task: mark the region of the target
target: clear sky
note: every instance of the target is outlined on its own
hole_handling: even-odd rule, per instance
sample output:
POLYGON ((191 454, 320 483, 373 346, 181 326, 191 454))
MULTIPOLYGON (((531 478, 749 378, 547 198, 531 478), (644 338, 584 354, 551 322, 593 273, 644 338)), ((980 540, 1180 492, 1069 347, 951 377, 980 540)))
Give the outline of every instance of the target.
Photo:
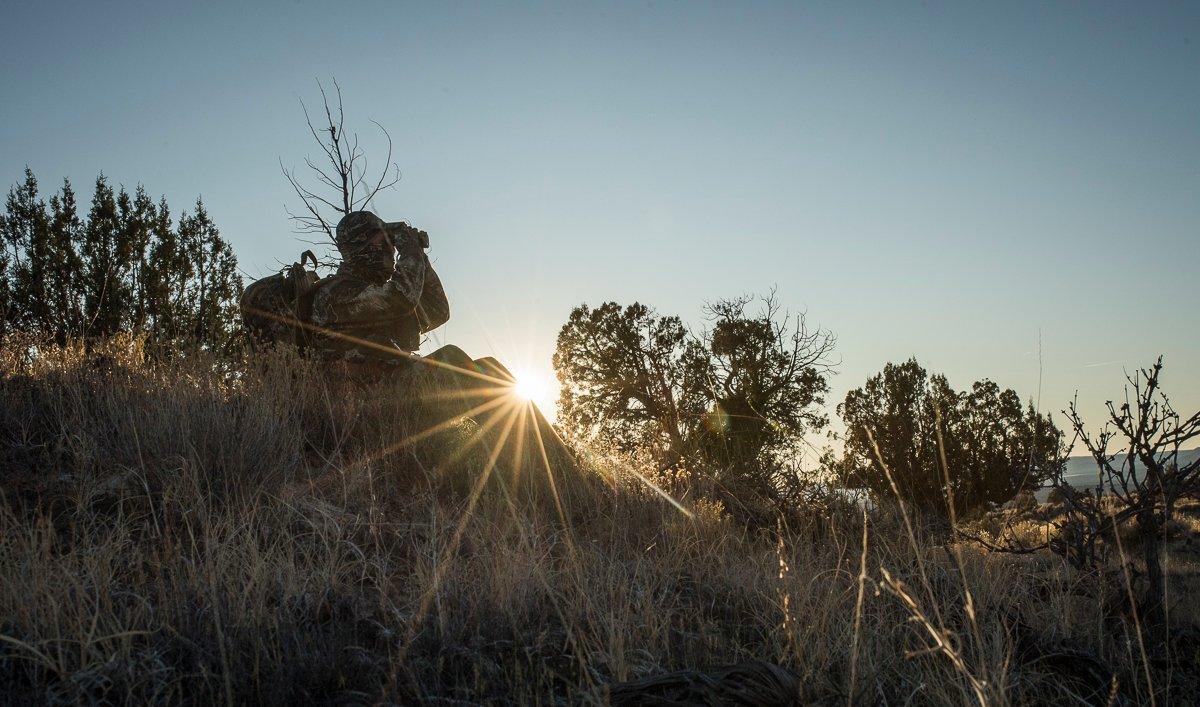
POLYGON ((532 375, 548 369, 555 335, 574 304, 639 300, 698 325, 703 300, 777 287, 783 304, 836 333, 841 360, 832 401, 889 362, 914 356, 961 388, 984 376, 1034 397, 1042 358, 1042 407, 1059 411, 1077 389, 1085 411, 1095 419, 1105 398, 1119 395, 1123 371, 1166 353, 1168 388, 1187 413, 1200 406, 1200 278, 1200 5, 1139 3, 718 4, 651 2, 621 4, 205 2, 80 3, 18 2, 7 5, 0 23, 0 177, 12 184, 27 163, 49 188, 68 175, 85 195, 100 170, 129 188, 140 182, 179 208, 201 195, 250 276, 264 275, 300 251, 283 208, 297 205, 278 169, 314 152, 297 101, 317 102, 315 79, 339 79, 350 117, 367 139, 372 118, 389 128, 404 180, 376 202, 381 216, 425 227, 455 314, 438 336, 477 355, 495 353, 532 375))

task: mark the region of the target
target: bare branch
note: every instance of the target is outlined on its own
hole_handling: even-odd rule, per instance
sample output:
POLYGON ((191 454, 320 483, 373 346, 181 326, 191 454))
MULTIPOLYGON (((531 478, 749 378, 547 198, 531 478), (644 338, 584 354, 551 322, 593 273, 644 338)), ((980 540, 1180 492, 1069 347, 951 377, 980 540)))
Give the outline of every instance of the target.
POLYGON ((322 100, 322 121, 317 124, 303 100, 299 100, 309 132, 323 154, 320 164, 307 157, 304 162, 323 195, 301 183, 294 170, 286 169, 280 159, 281 170, 296 195, 304 205, 303 214, 288 213, 298 233, 324 233, 333 241, 334 224, 344 215, 369 205, 381 191, 395 186, 400 181, 400 169, 393 161, 394 143, 388 131, 376 121, 371 121, 382 133, 387 145, 385 162, 377 177, 368 180, 369 168, 365 150, 361 148, 358 135, 346 129, 343 96, 340 84, 334 78, 332 92, 318 79, 317 84, 322 100))

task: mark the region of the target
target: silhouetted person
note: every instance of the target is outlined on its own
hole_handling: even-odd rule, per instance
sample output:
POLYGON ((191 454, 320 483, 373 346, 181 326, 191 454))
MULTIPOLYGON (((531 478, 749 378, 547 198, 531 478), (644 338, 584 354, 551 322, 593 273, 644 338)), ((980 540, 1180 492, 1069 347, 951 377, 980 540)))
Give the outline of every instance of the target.
POLYGON ((316 283, 311 302, 309 347, 327 361, 338 359, 353 363, 371 360, 388 363, 398 360, 397 351, 412 352, 419 348, 421 335, 445 323, 449 318, 449 306, 441 283, 423 249, 428 246, 428 234, 403 223, 387 223, 372 213, 358 210, 343 217, 336 227, 335 239, 342 261, 335 274, 316 283))
POLYGON ((445 365, 479 373, 487 377, 450 375, 446 383, 495 391, 498 384, 512 380, 511 374, 492 357, 474 360, 456 346, 446 345, 422 359, 411 355, 420 347, 421 336, 449 320, 449 306, 441 282, 424 251, 429 243, 427 234, 402 222, 387 223, 371 212, 355 211, 343 216, 335 229, 335 242, 343 261, 332 276, 320 279, 303 265, 310 253, 282 273, 255 281, 244 292, 241 303, 244 322, 254 341, 261 343, 291 342, 327 363, 329 371, 362 382, 412 368, 426 374, 454 374, 445 365))

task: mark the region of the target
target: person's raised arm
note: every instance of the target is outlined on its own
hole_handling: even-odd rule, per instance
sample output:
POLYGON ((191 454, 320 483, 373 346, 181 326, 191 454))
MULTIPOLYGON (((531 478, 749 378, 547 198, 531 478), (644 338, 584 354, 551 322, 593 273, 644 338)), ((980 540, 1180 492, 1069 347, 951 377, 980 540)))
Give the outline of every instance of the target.
POLYGON ((426 275, 429 265, 420 242, 415 238, 397 237, 395 241, 397 252, 395 267, 387 286, 394 291, 408 305, 414 310, 420 302, 422 293, 425 287, 426 275))
POLYGON ((426 266, 423 288, 417 307, 417 313, 422 334, 430 331, 446 323, 450 316, 449 304, 439 277, 430 264, 426 256, 425 262, 426 266))

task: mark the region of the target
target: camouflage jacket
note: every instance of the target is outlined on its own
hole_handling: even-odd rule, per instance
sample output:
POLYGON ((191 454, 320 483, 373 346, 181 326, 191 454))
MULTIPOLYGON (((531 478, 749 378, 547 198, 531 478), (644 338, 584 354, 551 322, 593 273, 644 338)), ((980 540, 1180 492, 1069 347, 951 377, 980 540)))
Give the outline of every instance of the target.
POLYGON ((419 348, 421 335, 445 323, 449 317, 449 306, 440 280, 423 251, 401 255, 389 279, 381 280, 378 274, 362 271, 350 263, 343 263, 334 275, 319 282, 312 296, 310 348, 324 358, 352 360, 397 358, 387 352, 399 349, 411 353, 419 348))

